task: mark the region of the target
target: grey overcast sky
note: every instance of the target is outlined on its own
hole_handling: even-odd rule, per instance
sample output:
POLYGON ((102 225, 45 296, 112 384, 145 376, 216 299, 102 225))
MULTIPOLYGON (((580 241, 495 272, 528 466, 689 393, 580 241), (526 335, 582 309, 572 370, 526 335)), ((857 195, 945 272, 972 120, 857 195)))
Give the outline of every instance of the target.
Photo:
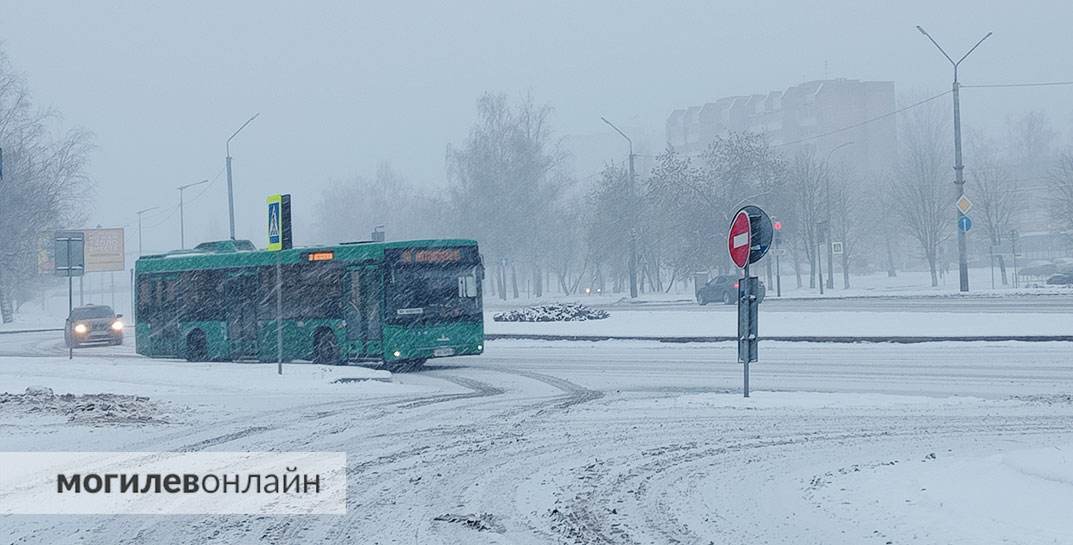
MULTIPOLYGON (((161 213, 146 214, 146 251, 178 247, 175 186, 207 178, 215 180, 188 208, 188 231, 192 239, 227 238, 224 139, 255 111, 261 116, 233 142, 239 236, 261 242, 264 196, 276 192, 293 192, 298 226, 310 224, 321 189, 329 179, 372 172, 379 160, 388 160, 412 182, 430 188, 442 186, 445 145, 462 141, 473 118, 475 100, 483 91, 528 92, 555 107, 558 134, 592 134, 607 130, 598 120, 601 114, 662 139, 664 117, 672 110, 729 95, 765 92, 828 76, 895 81, 899 92, 941 92, 949 87, 951 69, 913 25, 923 24, 953 54, 960 54, 988 30, 996 34, 962 66, 964 82, 1073 81, 1070 31, 1073 4, 1067 0, 1045 2, 921 1, 863 1, 631 2, 621 1, 467 2, 252 2, 85 2, 0 0, 0 38, 14 65, 27 76, 38 103, 64 113, 64 124, 92 129, 98 145, 90 170, 96 185, 92 223, 135 226, 135 209, 160 205, 161 213)), ((1006 114, 1044 108, 1067 139, 1073 122, 1073 88, 965 91, 964 114, 967 125, 999 129, 1006 114)), ((298 241, 310 240, 310 233, 297 232, 298 241)))

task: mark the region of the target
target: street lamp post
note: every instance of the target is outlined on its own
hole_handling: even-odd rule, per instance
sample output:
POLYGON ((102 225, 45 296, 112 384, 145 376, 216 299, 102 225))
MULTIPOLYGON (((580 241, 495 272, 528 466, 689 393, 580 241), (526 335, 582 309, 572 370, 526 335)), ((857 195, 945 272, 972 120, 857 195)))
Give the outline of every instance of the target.
POLYGON ((139 258, 142 254, 142 215, 147 212, 160 208, 155 206, 136 211, 138 219, 138 251, 139 258))
MULTIPOLYGON (((953 68, 953 77, 952 90, 954 115, 955 173, 956 199, 960 200, 964 193, 964 186, 961 133, 958 69, 961 62, 965 60, 982 42, 992 35, 991 31, 985 35, 958 60, 954 61, 928 32, 918 25, 917 30, 930 40, 933 44, 951 64, 953 68)), ((960 292, 969 292, 968 270, 967 263, 966 232, 960 228, 961 218, 966 215, 959 208, 956 216, 959 259, 959 270, 960 292)))
POLYGON ((828 230, 827 235, 827 268, 828 274, 826 287, 830 290, 834 290, 833 261, 833 238, 830 231, 832 227, 831 204, 830 173, 828 169, 828 164, 830 159, 834 152, 849 145, 853 144, 853 140, 838 145, 829 151, 823 163, 825 183, 826 205, 826 226, 828 230))
POLYGON ((229 222, 230 240, 236 240, 235 228, 234 205, 232 175, 232 166, 231 168, 232 159, 229 147, 231 140, 235 138, 238 134, 256 118, 260 115, 256 113, 236 130, 226 141, 226 167, 229 211, 229 222))
MULTIPOLYGON (((635 299, 638 295, 638 290, 636 268, 637 264, 636 231, 636 217, 631 218, 631 224, 629 230, 629 241, 628 274, 630 290, 630 297, 635 299)), ((632 146, 632 141, 625 133, 603 116, 601 116, 601 120, 613 129, 627 141, 629 152, 629 192, 628 196, 630 201, 631 206, 635 206, 635 187, 634 160, 635 156, 632 146)), ((636 214, 636 208, 632 211, 636 214)))
POLYGON ((199 182, 183 185, 178 187, 179 195, 179 208, 180 230, 180 248, 185 249, 184 218, 184 212, 183 191, 186 189, 210 182, 206 179, 199 182))

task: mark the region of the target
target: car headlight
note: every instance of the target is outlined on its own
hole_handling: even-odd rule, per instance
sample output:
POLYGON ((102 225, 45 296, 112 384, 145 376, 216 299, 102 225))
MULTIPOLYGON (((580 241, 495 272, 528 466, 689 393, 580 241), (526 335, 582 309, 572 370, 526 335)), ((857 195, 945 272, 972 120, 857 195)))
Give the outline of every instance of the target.
POLYGON ((111 329, 114 331, 122 331, 124 327, 124 324, 120 321, 117 320, 111 324, 111 329))
POLYGON ((393 355, 397 358, 401 356, 401 352, 399 351, 394 351, 393 355))
POLYGON ((80 334, 84 334, 88 332, 88 327, 84 324, 79 324, 75 325, 74 330, 75 333, 80 334))

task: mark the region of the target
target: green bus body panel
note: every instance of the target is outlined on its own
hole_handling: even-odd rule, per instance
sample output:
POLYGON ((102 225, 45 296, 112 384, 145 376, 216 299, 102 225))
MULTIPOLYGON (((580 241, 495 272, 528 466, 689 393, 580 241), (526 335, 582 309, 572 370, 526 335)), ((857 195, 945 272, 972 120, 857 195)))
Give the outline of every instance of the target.
POLYGON ((426 248, 476 246, 476 241, 463 239, 430 239, 422 240, 301 247, 275 252, 268 251, 213 253, 175 253, 153 256, 146 256, 138 259, 135 266, 136 274, 194 270, 204 270, 276 265, 278 259, 281 264, 286 265, 306 262, 303 256, 309 253, 330 251, 334 253, 334 260, 357 264, 362 262, 379 263, 384 262, 384 249, 401 248, 426 248))
MULTIPOLYGON (((434 358, 434 350, 448 348, 454 351, 453 355, 470 355, 483 353, 484 334, 482 321, 456 322, 407 326, 382 323, 382 338, 368 341, 348 339, 345 320, 333 319, 289 319, 282 322, 283 360, 310 359, 313 353, 315 334, 323 328, 330 329, 334 334, 342 356, 348 360, 370 359, 390 361, 434 358)), ((476 246, 476 241, 463 239, 431 239, 303 247, 274 252, 258 251, 209 253, 177 252, 169 254, 141 257, 135 264, 136 278, 140 275, 198 270, 213 270, 295 264, 307 262, 306 255, 313 252, 333 252, 335 262, 342 262, 349 266, 382 265, 384 261, 384 250, 395 248, 427 248, 476 246)), ((139 324, 135 331, 136 353, 150 357, 184 358, 185 338, 197 328, 205 334, 209 360, 230 360, 232 347, 228 335, 228 322, 220 320, 179 322, 177 336, 163 336, 151 330, 150 323, 139 324)), ((258 320, 255 358, 264 361, 277 361, 277 329, 275 320, 258 320)))
POLYGON ((417 325, 411 328, 396 325, 386 324, 383 331, 384 361, 423 359, 433 358, 435 349, 449 348, 454 350, 454 355, 475 355, 483 352, 483 323, 478 321, 440 324, 417 325), (399 356, 394 355, 395 351, 401 352, 399 356))

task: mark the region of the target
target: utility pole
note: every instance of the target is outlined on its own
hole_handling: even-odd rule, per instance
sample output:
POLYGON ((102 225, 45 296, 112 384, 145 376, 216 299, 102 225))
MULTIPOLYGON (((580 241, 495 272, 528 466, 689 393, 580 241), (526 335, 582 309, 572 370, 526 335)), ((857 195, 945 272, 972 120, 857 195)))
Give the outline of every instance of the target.
POLYGON ((256 113, 236 130, 226 141, 226 168, 229 212, 229 225, 230 239, 235 241, 236 237, 235 230, 234 203, 232 175, 232 159, 229 147, 231 140, 235 138, 238 134, 256 118, 260 115, 256 113))
POLYGON ((823 168, 825 183, 826 205, 827 243, 826 242, 827 256, 827 267, 828 274, 826 287, 830 290, 834 290, 833 259, 833 238, 831 235, 832 217, 831 212, 831 206, 830 171, 828 167, 829 161, 834 152, 847 146, 854 144, 852 140, 838 145, 829 151, 823 163, 823 168))
POLYGON ((160 207, 152 207, 139 210, 136 212, 138 220, 138 253, 139 257, 143 255, 142 236, 142 215, 147 212, 158 209, 160 207))
MULTIPOLYGON (((637 298, 638 294, 637 277, 636 269, 637 267, 637 231, 636 218, 637 211, 635 207, 632 212, 634 217, 630 218, 629 241, 628 274, 631 298, 637 298)), ((603 116, 601 116, 601 120, 613 129, 627 141, 629 152, 629 180, 628 197, 632 207, 636 205, 635 196, 636 195, 634 161, 635 156, 632 146, 632 141, 625 133, 603 116)))
MULTIPOLYGON (((958 201, 964 194, 964 186, 961 133, 958 69, 961 62, 965 60, 982 42, 992 35, 991 31, 985 35, 958 60, 954 61, 928 32, 918 24, 917 28, 920 33, 927 37, 951 64, 953 68, 953 78, 952 89, 954 114, 955 174, 955 197, 958 201)), ((966 215, 958 209, 956 217, 956 229, 958 242, 959 262, 959 288, 961 292, 969 292, 966 232, 960 228, 961 218, 966 215)))
MULTIPOLYGON (((822 267, 822 257, 819 253, 819 248, 817 248, 817 254, 815 258, 817 273, 818 277, 817 282, 819 289, 819 294, 824 295, 824 281, 822 267)), ((821 221, 817 228, 817 235, 823 242, 824 233, 827 228, 821 221)))
POLYGON ((206 179, 199 182, 183 185, 178 187, 179 195, 179 208, 180 230, 180 248, 185 249, 184 218, 184 210, 183 191, 186 189, 210 182, 206 179))

